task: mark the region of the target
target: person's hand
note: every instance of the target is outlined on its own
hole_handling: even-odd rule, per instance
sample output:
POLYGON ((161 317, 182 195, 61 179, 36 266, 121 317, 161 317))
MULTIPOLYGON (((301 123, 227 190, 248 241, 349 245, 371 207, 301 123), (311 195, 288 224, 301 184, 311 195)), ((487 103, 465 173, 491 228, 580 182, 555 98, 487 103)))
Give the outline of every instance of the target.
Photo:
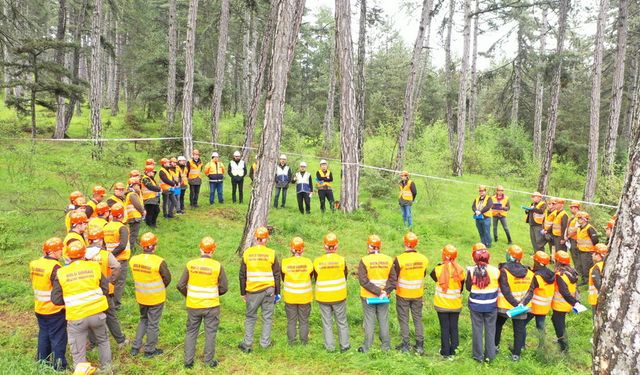
POLYGON ((241 295, 243 302, 246 303, 246 295, 241 295))
POLYGON ((309 198, 310 198, 314 195, 313 194, 311 191, 309 194, 309 198))
POLYGON ((480 211, 476 210, 475 213, 476 215, 480 215, 482 213, 480 211))
POLYGON ((387 297, 387 295, 386 291, 382 290, 381 295, 380 293, 379 298, 383 299, 383 298, 387 297))

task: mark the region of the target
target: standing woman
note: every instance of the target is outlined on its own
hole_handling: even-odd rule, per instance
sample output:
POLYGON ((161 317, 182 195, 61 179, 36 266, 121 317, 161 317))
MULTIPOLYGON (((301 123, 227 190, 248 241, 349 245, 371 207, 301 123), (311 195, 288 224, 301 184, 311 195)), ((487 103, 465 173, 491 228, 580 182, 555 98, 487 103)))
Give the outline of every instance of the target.
POLYGON ((465 279, 465 271, 456 261, 458 254, 457 249, 452 245, 446 245, 442 250, 442 263, 438 264, 433 270, 430 275, 432 279, 436 282, 434 297, 434 307, 438 315, 441 332, 441 343, 440 354, 446 358, 454 355, 459 343, 458 326, 459 317, 462 307, 462 296, 463 282, 465 279))
POLYGON ((555 272, 556 276, 554 294, 551 306, 553 311, 552 316, 552 321, 561 351, 566 353, 568 349, 568 342, 566 334, 566 314, 572 311, 572 308, 581 304, 577 299, 577 283, 578 275, 576 270, 570 266, 571 259, 568 253, 564 251, 557 251, 555 255, 556 268, 555 272))
POLYGON ((538 349, 544 348, 545 331, 545 319, 551 309, 551 304, 554 292, 555 277, 555 273, 547 267, 551 260, 549 255, 543 251, 537 251, 533 257, 534 265, 532 270, 534 274, 529 290, 521 304, 526 305, 531 301, 531 310, 528 314, 527 319, 527 323, 531 320, 535 318, 536 328, 538 332, 539 340, 538 349))

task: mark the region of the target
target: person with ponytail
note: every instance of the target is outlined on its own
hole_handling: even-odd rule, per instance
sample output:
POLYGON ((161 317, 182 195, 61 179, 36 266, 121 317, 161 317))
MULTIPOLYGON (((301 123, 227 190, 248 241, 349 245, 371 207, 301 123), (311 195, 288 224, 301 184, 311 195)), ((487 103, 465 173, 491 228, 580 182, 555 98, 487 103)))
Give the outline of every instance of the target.
POLYGON ((434 307, 438 315, 441 333, 441 342, 440 353, 443 357, 447 358, 454 355, 459 343, 458 324, 459 317, 462 307, 462 294, 463 284, 466 275, 465 271, 456 261, 458 254, 457 249, 452 245, 448 244, 442 250, 442 263, 438 264, 432 271, 430 276, 436 283, 434 297, 434 307))
POLYGON ((568 350, 568 339, 566 335, 566 314, 572 311, 573 308, 578 308, 581 306, 577 292, 577 287, 578 273, 570 264, 571 260, 569 254, 564 251, 557 251, 554 256, 556 266, 555 271, 556 277, 554 287, 554 293, 551 305, 553 311, 552 316, 552 321, 560 349, 565 354, 568 350))

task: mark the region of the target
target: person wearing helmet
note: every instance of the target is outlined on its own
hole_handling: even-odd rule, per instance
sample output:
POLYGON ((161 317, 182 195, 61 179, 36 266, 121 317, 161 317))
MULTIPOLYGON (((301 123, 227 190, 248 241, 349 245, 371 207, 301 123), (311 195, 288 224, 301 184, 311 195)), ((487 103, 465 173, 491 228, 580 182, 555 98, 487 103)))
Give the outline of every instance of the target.
POLYGON ((544 347, 545 335, 545 319, 551 309, 551 304, 554 292, 555 273, 547 267, 551 259, 549 255, 543 251, 537 251, 533 257, 534 264, 533 267, 534 276, 528 291, 521 304, 527 306, 531 303, 531 309, 527 317, 527 323, 531 320, 535 318, 539 339, 538 348, 541 349, 544 347))
POLYGON ((263 326, 260 341, 260 346, 265 349, 271 345, 271 331, 275 304, 279 298, 280 292, 281 268, 274 250, 266 246, 270 234, 266 227, 258 227, 255 232, 255 245, 245 249, 242 255, 240 269, 240 293, 246 305, 245 320, 245 333, 243 341, 239 344, 238 348, 245 353, 251 352, 254 338, 254 331, 258 315, 258 309, 261 310, 263 326))
POLYGON ((604 244, 600 243, 596 245, 595 244, 592 255, 594 265, 591 268, 589 272, 589 281, 588 302, 592 307, 595 316, 595 310, 598 303, 598 299, 602 283, 604 262, 605 257, 608 253, 608 247, 604 244))
POLYGON ((110 212, 110 208, 107 203, 103 201, 97 204, 94 212, 96 216, 88 220, 88 227, 96 226, 102 228, 108 223, 110 212))
POLYGON ((185 201, 186 191, 188 187, 188 172, 187 159, 183 156, 179 156, 177 159, 176 171, 179 173, 180 186, 181 192, 180 190, 180 195, 178 201, 178 214, 185 214, 185 201))
POLYGON ((70 193, 69 198, 69 204, 65 209, 65 213, 69 212, 69 211, 77 209, 77 207, 75 203, 75 200, 80 197, 84 197, 83 193, 79 191, 74 191, 70 193))
POLYGON ((182 215, 183 213, 180 207, 180 203, 179 201, 182 194, 182 186, 183 182, 181 170, 180 166, 178 164, 178 159, 173 156, 170 160, 170 165, 169 170, 171 177, 174 182, 174 189, 177 189, 177 194, 176 191, 172 191, 174 198, 174 212, 178 215, 182 215))
POLYGON ((186 368, 193 368, 197 340, 200 324, 204 324, 205 338, 204 361, 210 367, 215 367, 219 364, 215 358, 216 336, 220 319, 220 296, 225 294, 228 289, 228 281, 223 266, 217 261, 212 258, 217 246, 212 237, 204 237, 200 242, 199 249, 200 257, 189 261, 186 266, 177 285, 178 291, 186 297, 187 317, 184 356, 184 364, 186 368))
POLYGON ((275 184, 274 208, 278 209, 279 201, 279 197, 282 196, 282 199, 280 204, 280 208, 284 208, 285 206, 288 187, 292 179, 292 172, 287 162, 287 157, 285 154, 281 154, 279 159, 279 163, 276 165, 275 184))
POLYGON ((140 244, 144 253, 133 256, 129 263, 134 281, 136 302, 139 304, 140 318, 135 339, 131 349, 131 355, 136 356, 142 348, 143 338, 147 337, 144 353, 145 358, 151 358, 163 353, 162 349, 157 348, 160 321, 166 297, 166 287, 171 283, 171 274, 164 259, 156 254, 158 238, 152 233, 147 231, 140 238, 140 244))
POLYGON ((335 210, 334 201, 334 197, 332 189, 333 177, 332 172, 328 168, 328 162, 324 159, 320 161, 320 169, 316 173, 316 177, 315 177, 320 203, 321 212, 324 213, 325 211, 325 201, 328 200, 331 211, 334 212, 335 210))
POLYGON ((129 233, 130 249, 135 252, 135 245, 136 247, 141 222, 146 214, 143 203, 143 199, 141 189, 141 183, 139 178, 130 178, 128 182, 129 186, 125 199, 126 215, 126 222, 129 227, 129 233))
POLYGON ((103 227, 104 235, 105 248, 114 255, 119 262, 121 267, 121 271, 115 281, 115 287, 113 300, 116 311, 120 309, 123 292, 126 283, 128 264, 131 254, 129 236, 129 228, 123 224, 122 218, 125 212, 124 208, 120 203, 116 203, 111 208, 111 221, 103 227))
POLYGON ((241 205, 243 202, 243 185, 244 179, 247 173, 245 162, 241 159, 241 155, 240 151, 236 151, 233 153, 233 157, 230 161, 228 167, 228 173, 231 179, 232 187, 232 202, 236 203, 237 200, 241 205), (238 193, 238 199, 236 199, 236 190, 238 193))
POLYGON ((532 202, 529 207, 525 209, 526 215, 526 221, 529 225, 530 239, 534 251, 544 251, 545 241, 544 236, 542 232, 546 209, 547 208, 546 203, 542 198, 542 194, 538 192, 534 192, 532 195, 532 202))
POLYGON ((422 320, 422 313, 424 289, 423 287, 429 260, 423 255, 417 252, 418 238, 414 233, 408 232, 404 237, 404 252, 396 257, 393 262, 393 271, 389 275, 390 284, 395 287, 396 297, 396 309, 402 342, 395 349, 405 352, 409 352, 410 348, 409 339, 409 321, 411 316, 414 322, 416 343, 414 348, 421 355, 424 351, 424 330, 422 320))
POLYGON ((481 241, 487 248, 491 248, 492 240, 490 230, 491 232, 491 219, 493 203, 492 198, 487 193, 486 186, 480 185, 478 189, 479 193, 479 196, 475 198, 472 204, 472 210, 474 213, 474 217, 476 225, 481 241))
POLYGON ((592 253, 594 246, 599 243, 599 239, 597 231, 589 222, 591 216, 586 212, 582 211, 578 213, 578 223, 579 227, 576 236, 576 240, 578 251, 578 255, 579 261, 576 265, 576 270, 580 273, 582 280, 579 286, 587 285, 587 283, 589 276, 589 271, 593 265, 592 253))
POLYGON ((379 327, 379 334, 382 350, 386 351, 390 349, 390 343, 388 313, 389 304, 377 304, 370 305, 367 301, 368 298, 377 297, 381 298, 388 297, 395 287, 389 281, 389 276, 393 269, 393 259, 386 255, 380 253, 381 245, 381 239, 376 235, 369 235, 367 242, 367 255, 361 258, 358 267, 358 278, 360 285, 360 295, 364 313, 363 323, 364 329, 364 343, 358 348, 358 352, 365 353, 371 348, 374 339, 376 319, 379 327))
POLYGON ((38 339, 37 360, 50 366, 59 371, 64 371, 67 367, 66 354, 67 339, 66 324, 64 306, 54 305, 51 300, 51 294, 57 273, 61 267, 59 263, 64 245, 60 238, 54 237, 47 240, 42 246, 43 256, 29 263, 30 278, 34 295, 34 309, 39 328, 38 339))
POLYGON ((399 203, 401 210, 404 226, 410 230, 411 230, 413 226, 412 213, 412 205, 417 195, 417 191, 415 183, 409 178, 409 172, 403 170, 400 174, 400 179, 399 186, 400 190, 399 195, 399 203))
POLYGON ((194 208, 198 208, 198 201, 201 184, 202 184, 201 175, 203 164, 202 160, 200 158, 200 151, 195 148, 192 152, 192 157, 187 164, 188 173, 187 175, 189 186, 190 198, 190 207, 194 208))
POLYGON ((70 264, 58 269, 51 293, 51 301, 56 305, 66 307, 67 333, 74 365, 87 361, 86 354, 88 336, 92 334, 95 339, 99 354, 101 365, 105 373, 109 373, 112 360, 112 354, 107 329, 105 312, 108 308, 108 302, 106 296, 108 292, 108 281, 102 274, 99 263, 85 260, 86 249, 85 244, 78 241, 72 241, 69 245, 67 254, 70 260, 70 264))
POLYGON ((106 189, 101 186, 97 185, 93 187, 92 193, 92 197, 87 204, 86 208, 85 208, 87 216, 89 219, 93 218, 97 216, 96 210, 96 206, 103 201, 104 197, 106 194, 106 189))
POLYGON ((543 224, 543 233, 545 240, 549 245, 549 251, 551 254, 555 254, 555 249, 553 241, 552 234, 553 223, 556 217, 557 213, 557 206, 558 198, 550 198, 547 205, 547 209, 545 213, 545 218, 543 224))
POLYGON ((74 201, 74 206, 75 208, 66 212, 65 217, 65 226, 68 233, 71 229, 71 222, 70 218, 72 213, 75 212, 82 212, 86 214, 86 209, 87 205, 86 202, 86 198, 83 196, 78 196, 74 201))
MULTIPOLYGON (((113 185, 113 190, 114 194, 107 199, 107 202, 110 207, 117 203, 121 205, 126 209, 126 205, 125 203, 127 188, 124 183, 118 182, 113 185)), ((126 211, 121 219, 122 221, 126 220, 126 211)))
POLYGON ((71 242, 77 241, 81 243, 86 246, 86 242, 85 233, 87 228, 88 220, 86 214, 81 210, 71 211, 69 216, 71 228, 65 237, 63 241, 64 246, 63 253, 63 258, 66 263, 68 260, 67 253, 68 247, 71 242))
POLYGON ((552 321, 560 349, 565 354, 568 349, 568 339, 566 335, 566 314, 572 311, 572 309, 581 305, 577 298, 577 283, 578 275, 577 271, 570 266, 571 259, 568 253, 564 251, 557 251, 555 255, 555 276, 554 295, 552 300, 551 307, 553 311, 552 316, 552 321))
POLYGON ((457 262, 458 250, 452 245, 446 245, 442 250, 442 263, 438 264, 430 274, 431 278, 436 282, 434 297, 434 308, 437 312, 440 325, 441 340, 440 355, 447 358, 455 355, 459 342, 458 325, 460 313, 462 309, 462 293, 466 272, 457 262))
POLYGON ((617 216, 615 214, 607 223, 605 227, 605 233, 607 238, 607 242, 608 244, 610 239, 611 239, 615 225, 617 220, 617 216))
POLYGON ((308 258, 303 256, 305 245, 303 239, 299 237, 294 237, 291 241, 289 245, 292 256, 282 260, 283 296, 287 321, 287 337, 290 346, 296 343, 297 327, 299 324, 299 332, 300 342, 304 345, 308 343, 309 329, 309 318, 311 311, 311 303, 313 300, 313 291, 311 281, 313 273, 313 262, 308 258))
POLYGON ((299 171, 294 175, 293 181, 296 185, 296 191, 298 206, 300 213, 303 214, 305 213, 310 214, 310 205, 311 197, 313 193, 313 186, 311 174, 306 170, 307 166, 306 162, 302 161, 299 166, 299 171))
POLYGON ((568 220, 567 228, 565 234, 565 245, 569 248, 572 260, 574 264, 577 267, 579 260, 579 251, 577 248, 577 232, 579 228, 577 213, 580 212, 580 203, 576 202, 572 202, 570 205, 570 210, 573 216, 568 220))
POLYGON ((565 203, 564 199, 558 198, 555 205, 556 212, 552 226, 552 235, 553 247, 556 251, 559 250, 567 250, 565 235, 568 225, 569 219, 568 215, 564 209, 564 205, 565 203))
POLYGON ((348 271, 345 258, 336 254, 338 247, 338 241, 337 236, 333 233, 329 233, 324 236, 323 242, 325 254, 319 257, 314 260, 314 276, 316 281, 315 288, 315 299, 318 303, 321 317, 323 332, 325 349, 332 353, 335 349, 333 330, 333 320, 337 324, 340 352, 345 352, 350 349, 349 328, 347 317, 347 283, 348 271))
POLYGON ((512 241, 507 222, 507 216, 510 209, 510 198, 504 194, 504 187, 501 185, 497 185, 495 195, 491 197, 493 203, 491 213, 492 218, 493 216, 493 232, 494 242, 498 242, 498 223, 500 223, 506 235, 508 244, 511 245, 512 241))
POLYGON ((174 179, 174 174, 171 169, 171 160, 164 158, 160 160, 162 167, 158 173, 160 186, 162 193, 162 212, 164 218, 173 218, 178 204, 176 197, 171 189, 178 186, 178 182, 174 179))
POLYGON ((158 185, 155 179, 155 171, 153 166, 145 166, 145 174, 141 180, 141 192, 144 205, 144 209, 146 213, 144 220, 147 226, 153 228, 157 228, 157 218, 160 212, 160 198, 162 190, 158 185))
POLYGON ((252 182, 253 183, 255 176, 255 175, 257 172, 257 156, 256 154, 255 159, 251 166, 249 170, 248 175, 252 182))
POLYGON ((466 289, 470 292, 468 302, 471 315, 472 331, 472 354, 475 361, 482 362, 492 362, 496 355, 495 338, 497 311, 497 303, 499 287, 499 283, 500 269, 489 264, 490 254, 484 243, 476 243, 472 248, 472 257, 475 265, 467 268, 467 274, 465 284, 466 289))
POLYGON ((215 202, 215 195, 217 192, 218 203, 224 203, 223 192, 223 182, 225 171, 224 165, 219 159, 219 154, 216 152, 212 152, 212 160, 205 166, 203 171, 205 175, 207 175, 209 179, 210 190, 209 197, 209 202, 212 206, 215 202))
MULTIPOLYGON (((499 291, 497 303, 498 311, 498 315, 496 321, 495 344, 497 350, 499 350, 501 339, 502 329, 508 318, 507 311, 519 305, 521 305, 528 291, 534 277, 534 273, 521 263, 524 253, 522 249, 516 245, 510 245, 506 252, 506 262, 499 264, 500 273, 498 282, 499 286, 499 291)), ((512 317, 514 342, 511 353, 513 361, 518 361, 526 340, 526 324, 527 314, 522 314, 512 317)))

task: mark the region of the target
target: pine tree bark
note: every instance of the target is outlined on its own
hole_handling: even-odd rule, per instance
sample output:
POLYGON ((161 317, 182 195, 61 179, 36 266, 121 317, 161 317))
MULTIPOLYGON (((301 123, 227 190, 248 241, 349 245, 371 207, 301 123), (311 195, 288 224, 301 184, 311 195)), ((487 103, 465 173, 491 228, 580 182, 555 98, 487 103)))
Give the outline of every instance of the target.
POLYGON ((628 24, 628 12, 629 0, 619 0, 619 11, 617 23, 617 45, 615 61, 615 66, 613 76, 612 95, 610 107, 610 112, 607 137, 605 143, 605 151, 602 169, 603 176, 611 176, 614 172, 614 165, 616 156, 619 121, 621 111, 623 95, 625 63, 625 57, 627 40, 628 24))
POLYGON ((304 11, 305 0, 273 0, 271 6, 276 8, 275 14, 277 18, 270 22, 275 24, 275 33, 272 51, 273 62, 270 69, 270 81, 265 104, 265 110, 263 130, 258 155, 258 162, 260 166, 257 170, 253 185, 252 193, 242 238, 237 251, 240 255, 248 247, 252 245, 255 231, 258 227, 267 225, 269 209, 271 205, 270 197, 275 183, 274 178, 277 159, 279 151, 284 113, 286 92, 290 67, 294 56, 294 52, 304 11))
POLYGON ((170 130, 173 127, 175 119, 176 79, 177 44, 177 12, 176 8, 177 4, 177 0, 169 0, 168 24, 169 28, 168 33, 168 69, 167 92, 167 107, 166 111, 167 115, 167 125, 170 130))
POLYGON ((552 93, 549 109, 548 118, 544 157, 542 164, 539 182, 538 189, 543 195, 547 195, 551 168, 553 149, 556 136, 558 109, 561 87, 561 81, 565 40, 567 23, 568 11, 570 4, 570 0, 560 0, 558 12, 559 13, 556 51, 555 56, 556 60, 553 78, 551 83, 552 93))
POLYGON ((122 66, 123 44, 123 38, 122 31, 119 29, 121 26, 117 18, 115 24, 116 25, 115 36, 115 46, 114 69, 115 69, 114 76, 114 84, 112 100, 111 105, 111 116, 116 116, 119 112, 119 107, 120 95, 122 76, 122 66))
POLYGON ((630 89, 631 98, 626 117, 627 119, 624 132, 626 139, 632 139, 633 132, 632 132, 634 125, 637 120, 639 93, 638 91, 639 87, 640 71, 639 56, 637 52, 632 61, 633 76, 632 81, 632 85, 630 89))
POLYGON ((585 201, 593 201, 596 192, 597 172, 599 143, 600 123, 601 80, 602 78, 602 67, 604 44, 604 36, 607 20, 607 15, 609 7, 609 0, 601 0, 599 9, 594 50, 594 61, 592 69, 592 85, 590 105, 590 125, 588 155, 588 164, 585 189, 583 197, 585 201))
POLYGON ((90 87, 91 132, 94 146, 92 157, 95 159, 100 159, 102 152, 102 143, 101 138, 102 128, 101 121, 102 87, 102 61, 101 44, 100 40, 102 31, 102 12, 103 4, 102 0, 94 0, 91 36, 91 61, 90 68, 91 72, 90 87))
POLYGON ((332 146, 333 136, 332 131, 335 108, 336 71, 335 63, 336 57, 336 50, 335 39, 333 37, 328 70, 329 78, 329 87, 327 91, 327 103, 323 123, 324 134, 323 149, 323 154, 328 154, 332 146))
POLYGON ((453 108, 453 73, 454 67, 451 54, 451 41, 453 24, 453 20, 455 13, 455 0, 449 0, 449 10, 447 22, 445 44, 444 42, 445 54, 445 82, 446 94, 445 98, 446 110, 446 119, 448 127, 448 138, 450 151, 454 156, 455 150, 455 128, 453 108))
MULTIPOLYGON (((88 5, 88 0, 83 0, 81 7, 75 17, 71 18, 75 20, 74 31, 74 42, 78 45, 73 49, 72 60, 72 82, 76 85, 80 83, 80 74, 81 52, 82 41, 81 37, 86 17, 88 5)), ((68 107, 68 109, 65 113, 65 124, 64 135, 68 129, 76 107, 79 107, 79 103, 75 98, 71 98, 68 107)))
MULTIPOLYGON (((66 102, 64 97, 58 94, 57 98, 56 124, 53 136, 54 139, 64 139, 65 129, 66 102)), ((61 42, 64 41, 66 33, 67 16, 66 1, 64 0, 59 0, 58 21, 56 35, 56 40, 61 42)), ((62 67, 65 65, 65 50, 61 48, 57 48, 54 59, 56 64, 62 67)), ((62 80, 63 76, 59 76, 58 79, 62 80)))
POLYGON ((524 37, 524 29, 523 20, 519 18, 518 22, 519 24, 517 34, 518 50, 514 65, 513 94, 511 111, 510 122, 510 126, 517 126, 519 119, 519 108, 522 85, 522 62, 524 51, 526 47, 524 37))
POLYGON ((362 164, 364 156, 364 144, 366 104, 366 90, 365 71, 366 49, 366 27, 367 5, 367 0, 360 0, 359 30, 358 43, 358 52, 356 66, 357 71, 356 90, 356 105, 357 121, 359 130, 358 133, 359 137, 357 141, 358 161, 362 164))
MULTIPOLYGON (((244 40, 246 40, 245 53, 245 59, 243 67, 244 73, 244 110, 243 117, 246 135, 245 134, 244 146, 242 150, 242 158, 247 164, 253 140, 253 133, 255 126, 255 118, 250 132, 248 127, 256 85, 255 80, 257 76, 257 59, 256 55, 257 49, 257 39, 258 39, 256 10, 250 9, 247 12, 247 17, 249 24, 249 32, 245 34, 244 40)), ((257 99, 259 104, 260 98, 260 94, 257 99)))
POLYGON ((533 139, 534 158, 540 160, 542 155, 542 125, 544 105, 544 75, 546 46, 546 35, 548 30, 547 17, 547 9, 543 4, 539 39, 540 41, 538 53, 539 57, 538 63, 536 68, 535 89, 535 107, 534 116, 533 139))
POLYGON ((211 111, 212 115, 211 130, 213 143, 218 143, 219 121, 221 109, 221 101, 224 84, 225 73, 226 55, 228 36, 229 12, 229 0, 221 0, 220 22, 218 43, 216 61, 216 69, 211 111))
MULTIPOLYGON (((10 71, 8 65, 3 65, 3 81, 5 85, 3 89, 4 93, 4 99, 5 103, 12 94, 11 89, 8 85, 10 78, 10 71)), ((7 63, 11 61, 10 54, 8 44, 6 41, 2 41, 3 62, 7 63)), ((4 1, 2 3, 2 14, 5 19, 9 19, 9 6, 8 2, 4 1)))
POLYGON ((414 46, 412 58, 410 64, 404 100, 403 120, 398 139, 398 149, 393 169, 398 170, 403 168, 405 152, 409 137, 410 132, 414 117, 416 95, 415 97, 416 83, 419 72, 425 33, 430 27, 429 23, 430 19, 429 15, 433 4, 433 0, 424 0, 422 7, 421 18, 414 46))
POLYGON ((471 5, 471 0, 464 0, 464 31, 463 52, 461 64, 460 78, 458 98, 457 136, 458 136, 456 152, 456 156, 454 160, 453 170, 454 176, 462 176, 463 170, 463 161, 465 138, 465 127, 467 107, 466 108, 467 100, 468 72, 470 51, 471 5))
POLYGON ((193 90, 194 80, 195 58, 195 42, 198 4, 198 0, 190 0, 187 19, 186 41, 185 50, 185 74, 183 90, 182 126, 183 134, 183 147, 184 155, 191 155, 193 148, 193 126, 192 122, 193 110, 193 90))
POLYGON ((469 104, 469 130, 472 135, 477 125, 477 107, 478 85, 477 59, 478 55, 478 46, 479 24, 479 0, 476 0, 475 4, 473 28, 473 45, 471 63, 471 82, 469 104))

